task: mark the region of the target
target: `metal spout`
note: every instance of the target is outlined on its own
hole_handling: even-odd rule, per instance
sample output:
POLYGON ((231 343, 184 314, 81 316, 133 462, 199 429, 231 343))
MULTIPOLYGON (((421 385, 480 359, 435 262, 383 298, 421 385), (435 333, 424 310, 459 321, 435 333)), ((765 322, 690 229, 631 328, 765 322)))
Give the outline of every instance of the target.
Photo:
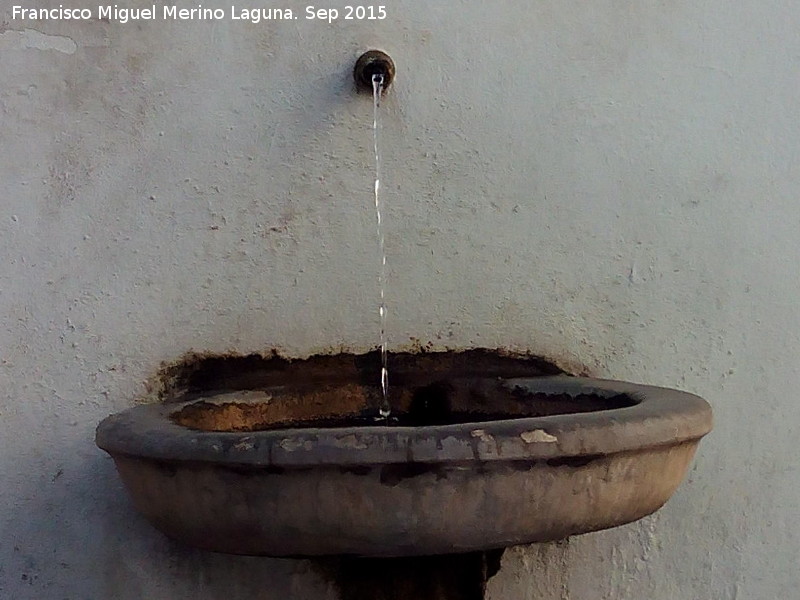
POLYGON ((356 62, 353 73, 356 86, 359 91, 372 93, 373 87, 373 75, 382 75, 383 79, 383 88, 384 93, 394 79, 395 73, 395 66, 393 60, 385 53, 379 50, 369 50, 360 56, 356 62))

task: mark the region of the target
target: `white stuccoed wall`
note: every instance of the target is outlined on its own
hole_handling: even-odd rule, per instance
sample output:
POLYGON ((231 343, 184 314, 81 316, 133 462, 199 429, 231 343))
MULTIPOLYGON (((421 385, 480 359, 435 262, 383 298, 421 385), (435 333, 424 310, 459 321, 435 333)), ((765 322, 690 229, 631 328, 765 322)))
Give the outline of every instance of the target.
POLYGON ((567 364, 586 364, 595 375, 687 389, 711 401, 717 428, 701 447, 688 479, 664 509, 640 523, 555 544, 510 550, 487 595, 493 600, 722 600, 796 597, 800 542, 800 476, 796 464, 800 406, 797 401, 800 324, 800 8, 789 0, 623 1, 391 2, 385 22, 289 23, 45 23, 10 21, 11 0, 1 1, 0 18, 0 440, 0 597, 18 600, 333 599, 335 594, 306 562, 230 557, 190 551, 166 540, 135 514, 107 457, 93 446, 94 427, 102 417, 132 405, 160 364, 191 350, 248 352, 276 348, 293 357, 339 348, 366 350, 377 344, 377 255, 372 197, 371 100, 354 94, 349 73, 359 52, 375 46, 396 59, 398 78, 385 103, 384 140, 390 341, 395 348, 416 339, 436 347, 500 346, 534 351, 567 364))

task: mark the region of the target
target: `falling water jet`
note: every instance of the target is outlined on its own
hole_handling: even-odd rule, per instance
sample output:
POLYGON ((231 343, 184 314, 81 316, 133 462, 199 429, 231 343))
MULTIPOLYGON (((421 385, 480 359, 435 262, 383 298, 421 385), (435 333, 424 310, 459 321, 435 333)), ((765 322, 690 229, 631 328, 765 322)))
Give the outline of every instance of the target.
POLYGON ((385 420, 388 425, 391 409, 388 394, 389 383, 388 356, 386 334, 386 323, 388 312, 385 299, 386 279, 386 263, 385 240, 381 198, 381 174, 380 133, 381 128, 380 115, 380 104, 383 93, 393 80, 395 71, 394 63, 389 56, 378 50, 370 50, 358 58, 354 70, 354 80, 359 90, 372 92, 373 100, 373 143, 375 162, 375 176, 373 189, 375 206, 380 260, 379 277, 380 298, 379 305, 380 331, 380 349, 381 363, 380 378, 381 398, 378 408, 379 420, 385 420))
POLYGON ((386 330, 387 309, 385 299, 386 277, 386 260, 384 226, 382 220, 380 188, 381 184, 381 162, 379 141, 380 125, 380 101, 383 90, 384 74, 375 72, 372 76, 373 98, 373 138, 375 162, 374 198, 375 203, 380 262, 379 277, 380 299, 379 307, 381 371, 380 378, 382 398, 379 407, 380 418, 388 420, 391 413, 391 408, 388 398, 388 387, 389 381, 386 330))

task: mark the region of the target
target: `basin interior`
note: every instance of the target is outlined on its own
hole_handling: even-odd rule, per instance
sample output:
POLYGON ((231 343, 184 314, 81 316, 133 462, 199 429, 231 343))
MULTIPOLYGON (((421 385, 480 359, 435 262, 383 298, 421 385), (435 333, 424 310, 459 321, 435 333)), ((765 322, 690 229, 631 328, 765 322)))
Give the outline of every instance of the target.
MULTIPOLYGON (((625 394, 575 394, 538 392, 514 385, 513 379, 557 374, 556 368, 540 359, 516 357, 474 351, 455 354, 397 355, 392 357, 390 368, 394 365, 389 393, 392 410, 389 425, 411 427, 492 421, 618 409, 636 404, 637 399, 625 394)), ((288 428, 373 426, 381 422, 376 419, 380 396, 378 369, 372 370, 368 364, 355 364, 340 355, 329 360, 313 359, 292 364, 266 365, 258 382, 252 380, 245 389, 195 390, 193 401, 172 412, 171 419, 181 425, 195 430, 243 432, 288 428)), ((248 370, 252 378, 252 364, 248 370)))

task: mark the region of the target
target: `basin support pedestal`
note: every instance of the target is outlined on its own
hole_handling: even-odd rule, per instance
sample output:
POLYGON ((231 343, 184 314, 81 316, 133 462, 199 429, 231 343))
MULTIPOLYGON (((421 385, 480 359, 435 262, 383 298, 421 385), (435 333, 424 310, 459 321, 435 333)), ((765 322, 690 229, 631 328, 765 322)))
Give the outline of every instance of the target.
POLYGON ((341 600, 483 600, 487 581, 498 571, 503 550, 494 550, 485 552, 432 556, 393 558, 344 558, 325 560, 318 563, 329 578, 333 580, 338 589, 341 600))

